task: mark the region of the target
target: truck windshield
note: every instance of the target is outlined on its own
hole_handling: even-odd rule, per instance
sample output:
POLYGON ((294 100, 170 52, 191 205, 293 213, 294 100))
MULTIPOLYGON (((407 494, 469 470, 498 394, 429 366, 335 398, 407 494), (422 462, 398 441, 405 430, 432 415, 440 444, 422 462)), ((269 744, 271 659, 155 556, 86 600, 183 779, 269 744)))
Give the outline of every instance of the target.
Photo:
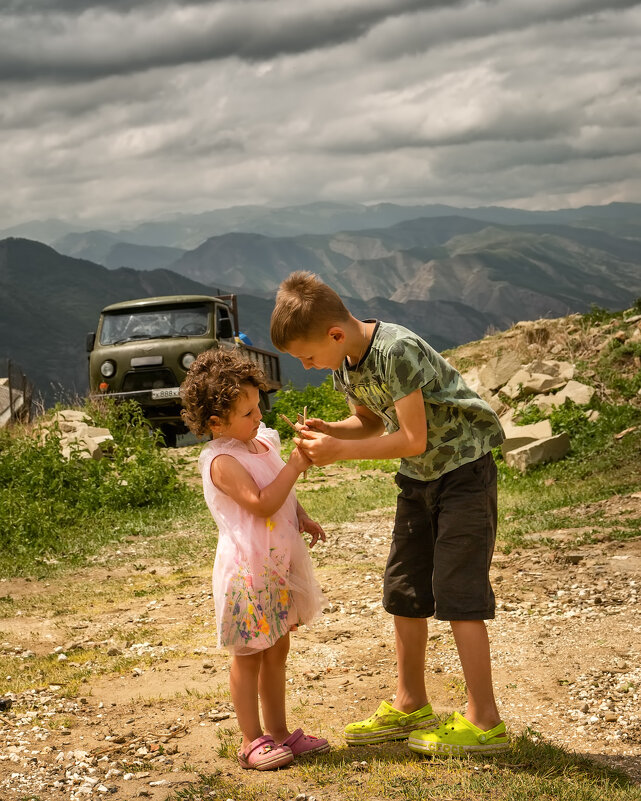
POLYGON ((185 306, 153 307, 142 309, 131 309, 105 313, 103 319, 100 337, 100 345, 111 345, 134 340, 198 336, 205 335, 209 329, 209 315, 211 308, 208 304, 196 304, 185 306))

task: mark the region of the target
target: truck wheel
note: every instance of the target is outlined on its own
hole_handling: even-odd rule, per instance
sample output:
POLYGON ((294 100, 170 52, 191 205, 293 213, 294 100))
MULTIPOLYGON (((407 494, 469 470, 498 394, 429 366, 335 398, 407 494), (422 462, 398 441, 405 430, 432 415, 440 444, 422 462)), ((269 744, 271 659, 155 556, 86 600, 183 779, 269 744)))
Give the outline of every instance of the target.
POLYGON ((175 448, 177 444, 177 431, 176 427, 169 425, 162 425, 160 428, 163 438, 165 447, 171 448, 175 448))

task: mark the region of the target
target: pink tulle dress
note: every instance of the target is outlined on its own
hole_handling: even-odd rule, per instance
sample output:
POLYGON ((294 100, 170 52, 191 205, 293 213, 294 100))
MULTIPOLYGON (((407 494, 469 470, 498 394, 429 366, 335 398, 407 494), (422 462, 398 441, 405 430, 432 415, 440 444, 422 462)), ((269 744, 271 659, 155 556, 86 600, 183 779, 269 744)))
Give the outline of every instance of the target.
POLYGON ((267 452, 251 453, 242 441, 226 437, 214 439, 205 446, 199 457, 205 500, 220 530, 213 571, 213 594, 216 612, 218 643, 237 655, 250 654, 270 647, 294 625, 310 622, 319 615, 326 601, 315 577, 307 545, 298 528, 296 495, 292 490, 281 508, 269 518, 259 517, 245 510, 213 484, 210 471, 212 462, 218 455, 227 454, 238 460, 261 488, 271 483, 283 467, 278 433, 262 424, 255 439, 267 447, 267 452))

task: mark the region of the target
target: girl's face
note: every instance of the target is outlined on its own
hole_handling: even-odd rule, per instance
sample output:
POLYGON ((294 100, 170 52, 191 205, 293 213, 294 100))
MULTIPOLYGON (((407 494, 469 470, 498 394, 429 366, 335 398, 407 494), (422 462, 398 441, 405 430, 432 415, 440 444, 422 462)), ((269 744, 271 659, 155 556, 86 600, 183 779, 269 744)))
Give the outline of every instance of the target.
POLYGON ((260 393, 258 389, 249 383, 242 387, 242 392, 232 407, 227 419, 223 421, 213 416, 210 423, 213 434, 217 436, 225 436, 248 442, 256 436, 262 416, 259 406, 260 393))

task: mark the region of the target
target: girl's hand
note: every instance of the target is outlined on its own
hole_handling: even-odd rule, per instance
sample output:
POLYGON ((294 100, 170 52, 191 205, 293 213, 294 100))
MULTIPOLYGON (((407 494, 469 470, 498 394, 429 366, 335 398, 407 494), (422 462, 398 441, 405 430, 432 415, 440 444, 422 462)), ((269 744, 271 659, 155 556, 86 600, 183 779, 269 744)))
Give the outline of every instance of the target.
POLYGON ((299 509, 298 514, 299 531, 301 534, 305 532, 309 533, 311 536, 310 548, 313 548, 320 538, 324 543, 326 540, 326 535, 322 527, 315 521, 308 517, 306 513, 301 509, 299 509))
POLYGON ((311 461, 303 452, 299 447, 295 447, 291 453, 288 460, 288 464, 291 464, 298 473, 302 473, 312 465, 311 461))

